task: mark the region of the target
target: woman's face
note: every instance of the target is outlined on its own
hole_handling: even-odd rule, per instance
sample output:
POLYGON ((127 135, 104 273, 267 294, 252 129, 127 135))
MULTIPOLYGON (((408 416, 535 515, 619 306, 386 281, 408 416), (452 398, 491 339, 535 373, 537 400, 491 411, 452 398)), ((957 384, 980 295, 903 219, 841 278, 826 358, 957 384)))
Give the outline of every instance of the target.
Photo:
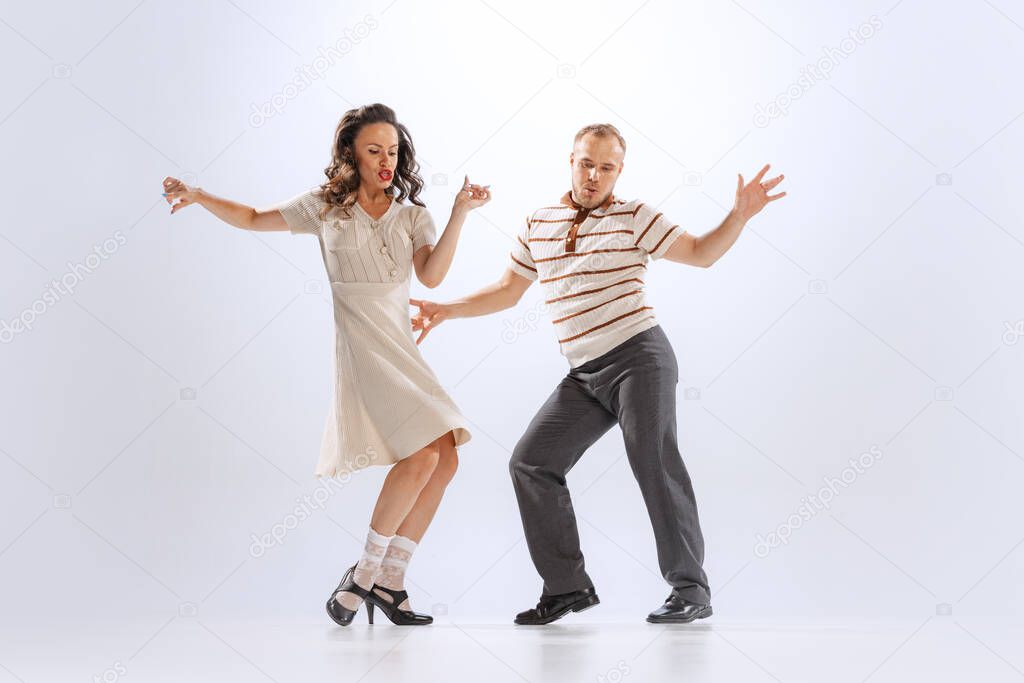
POLYGON ((397 130, 390 123, 372 123, 364 126, 360 129, 353 143, 357 168, 361 184, 369 189, 384 190, 392 184, 395 170, 398 162, 399 139, 397 130))

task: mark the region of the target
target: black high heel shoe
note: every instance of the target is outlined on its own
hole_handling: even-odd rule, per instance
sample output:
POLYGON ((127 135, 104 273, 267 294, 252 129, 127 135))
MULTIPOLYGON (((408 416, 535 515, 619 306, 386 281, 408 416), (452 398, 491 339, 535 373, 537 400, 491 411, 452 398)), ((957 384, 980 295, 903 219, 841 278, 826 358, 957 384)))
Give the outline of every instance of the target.
POLYGON ((369 624, 373 624, 373 610, 374 606, 368 599, 370 592, 354 582, 354 564, 345 574, 339 584, 326 603, 326 610, 329 616, 340 626, 347 626, 351 624, 358 609, 350 610, 341 605, 335 598, 340 592, 348 592, 361 598, 366 605, 369 624))
POLYGON ((399 605, 409 598, 405 590, 395 590, 387 588, 375 583, 365 600, 368 608, 379 607, 394 625, 427 625, 433 622, 432 616, 415 612, 411 610, 400 609, 399 605), (382 591, 391 597, 391 602, 384 598, 375 591, 382 591))

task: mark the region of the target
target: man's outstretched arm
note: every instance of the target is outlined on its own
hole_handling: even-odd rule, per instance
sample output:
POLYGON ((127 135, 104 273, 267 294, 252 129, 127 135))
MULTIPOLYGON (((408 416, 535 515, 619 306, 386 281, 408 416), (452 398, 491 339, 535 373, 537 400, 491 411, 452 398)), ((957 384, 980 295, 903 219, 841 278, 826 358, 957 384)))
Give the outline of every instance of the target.
POLYGON ((712 265, 734 245, 746 223, 770 202, 785 196, 786 192, 768 196, 768 192, 778 185, 785 176, 781 175, 766 181, 762 180, 770 165, 765 165, 749 184, 744 184, 742 175, 739 174, 734 207, 718 227, 701 236, 697 237, 684 232, 676 239, 664 254, 664 258, 677 262, 706 268, 712 265))
POLYGON ((446 319, 482 316, 510 308, 516 305, 533 281, 520 275, 509 266, 499 280, 468 296, 446 303, 439 303, 422 300, 410 299, 410 304, 417 306, 419 310, 412 318, 412 329, 421 331, 416 343, 420 343, 428 333, 446 319))

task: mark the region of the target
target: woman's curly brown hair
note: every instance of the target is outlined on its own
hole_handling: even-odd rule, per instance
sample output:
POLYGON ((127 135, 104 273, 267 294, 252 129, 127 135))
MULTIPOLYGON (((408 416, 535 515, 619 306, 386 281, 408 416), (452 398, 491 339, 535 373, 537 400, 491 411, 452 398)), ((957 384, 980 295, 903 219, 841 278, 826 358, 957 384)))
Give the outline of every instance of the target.
POLYGON ((396 129, 399 141, 397 165, 392 184, 384 192, 401 203, 406 198, 415 205, 424 206, 423 202, 418 198, 424 183, 419 174, 419 165, 415 159, 415 149, 409 132, 405 126, 398 122, 395 112, 389 107, 379 102, 347 111, 338 123, 334 137, 331 163, 324 171, 327 181, 320 186, 325 205, 321 217, 325 219, 327 212, 336 206, 346 215, 355 203, 360 182, 355 156, 354 141, 363 126, 375 123, 389 123, 396 129))

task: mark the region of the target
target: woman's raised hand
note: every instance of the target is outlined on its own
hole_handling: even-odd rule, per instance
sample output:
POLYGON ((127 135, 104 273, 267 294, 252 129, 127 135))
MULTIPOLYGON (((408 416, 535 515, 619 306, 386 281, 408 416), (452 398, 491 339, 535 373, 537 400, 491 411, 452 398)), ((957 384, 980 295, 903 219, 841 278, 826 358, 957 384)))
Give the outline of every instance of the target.
POLYGON ((460 210, 469 211, 484 205, 491 199, 491 194, 489 189, 489 185, 483 186, 469 183, 468 174, 464 179, 464 184, 456 196, 454 204, 454 210, 460 210))
POLYGON ((195 188, 188 186, 179 179, 171 177, 167 177, 163 182, 163 195, 165 199, 171 206, 171 214, 182 208, 191 205, 197 201, 199 188, 195 188))

